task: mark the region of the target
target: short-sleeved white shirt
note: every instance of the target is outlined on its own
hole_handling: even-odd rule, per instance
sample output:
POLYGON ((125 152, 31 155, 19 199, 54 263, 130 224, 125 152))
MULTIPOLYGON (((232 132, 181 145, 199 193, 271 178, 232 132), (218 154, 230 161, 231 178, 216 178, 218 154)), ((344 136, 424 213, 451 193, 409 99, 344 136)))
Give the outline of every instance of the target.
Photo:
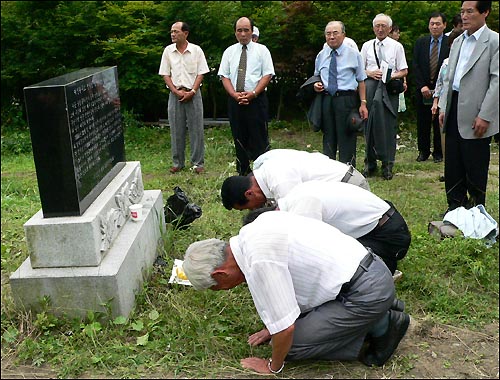
POLYGON ((259 186, 267 199, 271 198, 277 200, 285 196, 297 184, 313 180, 340 182, 344 177, 349 169, 349 165, 340 162, 329 158, 325 155, 320 153, 311 153, 303 151, 299 151, 287 150, 283 152, 274 152, 272 150, 270 155, 261 159, 258 169, 253 169, 253 174, 259 186))
POLYGON ((253 222, 241 228, 238 235, 230 239, 230 246, 236 261, 244 275, 258 313, 270 333, 275 334, 292 325, 300 314, 336 298, 343 284, 350 281, 367 251, 358 241, 326 223, 281 211, 271 211, 262 214, 253 222))
POLYGON ((159 71, 159 75, 167 75, 171 77, 172 81, 176 88, 184 87, 190 89, 193 87, 195 80, 198 75, 208 74, 209 70, 203 50, 197 45, 188 42, 186 50, 182 54, 178 51, 175 44, 168 45, 163 52, 159 71))
POLYGON ((358 238, 367 234, 375 228, 383 214, 389 210, 389 204, 371 192, 349 183, 335 182, 309 181, 296 186, 284 197, 278 200, 278 206, 280 210, 318 219, 335 227, 347 235, 358 238))
MULTIPOLYGON (((397 41, 387 36, 382 42, 385 60, 392 67, 394 72, 397 72, 408 68, 403 45, 397 41)), ((364 43, 361 49, 361 54, 365 70, 373 71, 379 68, 377 64, 373 47, 374 41, 377 49, 377 43, 380 41, 376 38, 364 43)))
MULTIPOLYGON (((250 41, 247 45, 247 66, 244 90, 247 91, 253 91, 263 76, 270 75, 275 75, 273 63, 271 55, 267 47, 264 45, 250 41)), ((238 73, 238 68, 243 44, 237 43, 230 46, 224 51, 219 68, 218 75, 222 77, 229 78, 234 88, 236 88, 236 85, 238 73)))

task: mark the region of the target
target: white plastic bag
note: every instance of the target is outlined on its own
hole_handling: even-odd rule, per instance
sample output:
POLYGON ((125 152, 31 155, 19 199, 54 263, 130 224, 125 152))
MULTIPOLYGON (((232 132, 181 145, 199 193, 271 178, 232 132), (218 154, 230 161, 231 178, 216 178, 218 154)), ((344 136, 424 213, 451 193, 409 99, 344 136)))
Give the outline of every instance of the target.
POLYGON ((174 262, 170 279, 169 278, 169 283, 176 283, 178 284, 192 286, 190 282, 187 278, 182 268, 183 260, 175 259, 174 262))

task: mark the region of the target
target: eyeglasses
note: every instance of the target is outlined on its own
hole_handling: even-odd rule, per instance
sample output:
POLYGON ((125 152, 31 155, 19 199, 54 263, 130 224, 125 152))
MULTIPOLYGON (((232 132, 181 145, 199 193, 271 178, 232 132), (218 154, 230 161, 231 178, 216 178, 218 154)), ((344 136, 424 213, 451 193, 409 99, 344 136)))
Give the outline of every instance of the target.
POLYGON ((342 32, 336 31, 332 31, 334 32, 325 32, 325 35, 329 37, 330 36, 336 36, 340 34, 342 32))

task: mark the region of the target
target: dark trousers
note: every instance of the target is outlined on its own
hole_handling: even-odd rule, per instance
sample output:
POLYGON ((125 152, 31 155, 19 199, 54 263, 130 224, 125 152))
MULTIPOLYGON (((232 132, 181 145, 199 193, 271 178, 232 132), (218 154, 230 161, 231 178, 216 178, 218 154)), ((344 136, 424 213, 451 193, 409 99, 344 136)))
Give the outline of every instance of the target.
POLYGON ((432 119, 431 105, 423 105, 423 96, 419 91, 416 96, 417 122, 417 131, 418 151, 428 156, 431 152, 431 134, 432 132, 433 150, 433 156, 434 158, 442 156, 441 137, 439 126, 439 119, 436 114, 436 118, 432 119))
POLYGON ((236 152, 236 164, 239 175, 246 175, 251 172, 250 164, 250 160, 254 160, 263 153, 269 150, 268 129, 268 100, 265 91, 247 105, 240 105, 231 97, 228 98, 228 114, 233 138, 236 152))
POLYGON ((357 134, 352 132, 348 127, 348 118, 352 110, 359 107, 357 100, 357 92, 351 95, 343 96, 332 96, 328 94, 324 94, 322 98, 322 119, 323 141, 323 153, 332 159, 337 160, 337 149, 339 153, 339 157, 338 161, 345 163, 351 163, 355 168, 356 164, 356 150, 357 134))
POLYGON ((461 206, 468 208, 480 204, 485 205, 487 183, 490 158, 490 144, 491 138, 471 139, 463 139, 460 135, 458 130, 457 115, 458 92, 454 91, 453 94, 446 126, 445 153, 445 185, 447 197, 448 207, 450 211, 461 206))
MULTIPOLYGON (((395 209, 394 214, 381 226, 374 229, 367 234, 356 239, 366 247, 369 247, 385 262, 392 275, 397 268, 397 261, 401 260, 407 254, 411 241, 411 235, 406 222, 399 212, 395 209)), ((393 203, 385 201, 393 207, 393 203)))

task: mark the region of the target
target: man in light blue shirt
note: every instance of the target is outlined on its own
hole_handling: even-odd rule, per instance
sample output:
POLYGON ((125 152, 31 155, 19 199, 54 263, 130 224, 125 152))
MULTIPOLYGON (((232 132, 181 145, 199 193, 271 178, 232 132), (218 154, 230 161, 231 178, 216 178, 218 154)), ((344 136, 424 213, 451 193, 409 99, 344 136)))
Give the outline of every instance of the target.
POLYGON ((314 75, 318 76, 322 79, 314 84, 314 90, 322 97, 321 110, 321 128, 323 132, 323 153, 335 161, 338 149, 340 162, 356 165, 356 150, 357 134, 349 125, 349 116, 353 110, 357 109, 362 119, 368 119, 368 111, 366 106, 365 85, 364 81, 367 77, 365 72, 360 53, 356 50, 344 44, 345 34, 345 25, 339 21, 330 21, 325 28, 326 45, 318 54, 316 58, 314 75))
POLYGON ((228 95, 228 114, 236 152, 236 165, 239 175, 246 175, 251 172, 250 162, 269 149, 268 128, 268 101, 266 93, 266 88, 275 73, 271 55, 266 46, 252 41, 253 21, 246 17, 241 17, 235 24, 235 35, 238 42, 224 50, 218 74, 228 95), (247 56, 243 61, 242 56, 247 56))

